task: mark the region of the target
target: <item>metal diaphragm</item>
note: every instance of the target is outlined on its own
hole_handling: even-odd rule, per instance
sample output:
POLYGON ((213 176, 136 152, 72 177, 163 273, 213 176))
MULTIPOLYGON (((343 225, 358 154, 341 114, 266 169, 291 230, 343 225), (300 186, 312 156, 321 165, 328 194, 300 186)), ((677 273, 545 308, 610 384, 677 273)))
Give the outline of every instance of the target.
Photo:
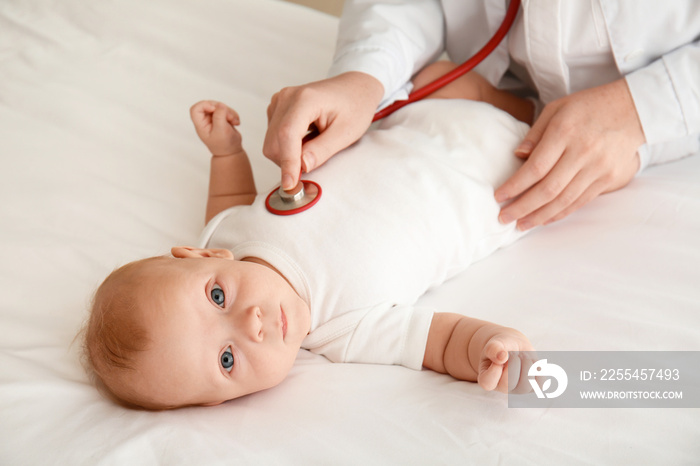
POLYGON ((267 210, 276 215, 293 215, 305 211, 318 202, 321 196, 322 191, 320 186, 315 182, 308 180, 301 180, 293 190, 285 191, 280 187, 273 190, 268 196, 265 203, 267 210))

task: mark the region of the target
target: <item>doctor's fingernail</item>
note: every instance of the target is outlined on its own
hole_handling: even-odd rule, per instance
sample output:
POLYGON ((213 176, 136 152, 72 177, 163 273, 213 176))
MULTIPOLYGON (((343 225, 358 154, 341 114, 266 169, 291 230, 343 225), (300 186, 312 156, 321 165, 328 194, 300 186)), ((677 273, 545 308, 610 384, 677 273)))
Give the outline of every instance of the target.
POLYGON ((534 226, 531 222, 527 221, 522 221, 517 224, 517 229, 522 232, 526 231, 530 229, 534 226))
POLYGON ((505 224, 507 224, 513 221, 513 217, 511 215, 501 213, 503 214, 499 215, 499 219, 500 223, 505 224))
POLYGON ((533 143, 530 141, 523 141, 515 150, 515 154, 518 155, 529 155, 532 151, 534 147, 533 143))
POLYGON ((495 193, 495 200, 500 203, 501 202, 507 201, 509 198, 509 197, 506 193, 502 192, 499 192, 495 193))

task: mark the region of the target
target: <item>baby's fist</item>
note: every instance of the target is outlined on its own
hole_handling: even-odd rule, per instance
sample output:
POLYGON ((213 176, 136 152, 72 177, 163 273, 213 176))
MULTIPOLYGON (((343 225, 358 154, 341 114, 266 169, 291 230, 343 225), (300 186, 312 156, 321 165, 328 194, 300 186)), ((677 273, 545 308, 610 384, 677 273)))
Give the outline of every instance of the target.
POLYGON ((219 102, 206 100, 197 103, 191 107, 190 114, 197 133, 200 138, 215 156, 230 155, 242 150, 241 136, 235 127, 241 123, 238 114, 233 110, 224 104, 219 102))
POLYGON ((503 393, 527 393, 531 388, 527 379, 527 371, 532 362, 532 353, 528 354, 522 352, 534 352, 532 346, 526 337, 519 332, 511 329, 504 329, 504 331, 491 337, 483 348, 480 357, 477 381, 482 388, 488 391, 496 390, 503 393), (509 381, 509 373, 512 375, 509 381))

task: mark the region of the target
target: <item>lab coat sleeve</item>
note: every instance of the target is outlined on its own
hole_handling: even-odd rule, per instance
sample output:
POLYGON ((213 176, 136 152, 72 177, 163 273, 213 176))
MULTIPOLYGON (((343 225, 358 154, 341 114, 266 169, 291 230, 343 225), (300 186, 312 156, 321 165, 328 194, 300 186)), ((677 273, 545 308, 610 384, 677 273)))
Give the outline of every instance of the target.
POLYGON ((668 162, 698 152, 700 131, 700 44, 695 42, 671 51, 652 63, 627 75, 626 79, 636 107, 647 142, 639 151, 642 170, 646 166, 668 162))
POLYGON ((444 49, 444 21, 440 0, 396 0, 392 1, 346 0, 341 19, 333 64, 329 71, 329 78, 350 71, 360 71, 371 75, 379 80, 384 87, 385 93, 380 107, 406 97, 411 88, 409 80, 418 70, 438 57, 444 49))
POLYGON ((312 331, 301 344, 302 348, 324 356, 332 362, 347 363, 360 363, 400 365, 416 370, 421 370, 423 362, 433 311, 427 308, 410 306, 397 306, 386 304, 381 304, 376 306, 350 311, 332 319, 312 331))

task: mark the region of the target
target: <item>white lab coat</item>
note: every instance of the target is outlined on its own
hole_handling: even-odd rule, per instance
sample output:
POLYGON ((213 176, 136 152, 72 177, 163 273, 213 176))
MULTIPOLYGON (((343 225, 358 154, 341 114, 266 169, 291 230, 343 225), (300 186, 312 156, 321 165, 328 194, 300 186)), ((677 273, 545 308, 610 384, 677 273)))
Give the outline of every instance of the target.
MULTIPOLYGON (((529 88, 544 104, 575 91, 626 77, 647 141, 639 150, 641 168, 699 152, 700 115, 700 0, 678 0, 663 2, 655 0, 524 0, 509 37, 476 69, 493 84, 508 88, 529 88)), ((410 88, 409 79, 420 69, 446 52, 452 61, 460 63, 469 58, 487 42, 502 22, 507 6, 506 0, 346 0, 340 28, 335 58, 329 76, 352 70, 373 74, 385 87, 384 105, 405 97, 410 88)))

